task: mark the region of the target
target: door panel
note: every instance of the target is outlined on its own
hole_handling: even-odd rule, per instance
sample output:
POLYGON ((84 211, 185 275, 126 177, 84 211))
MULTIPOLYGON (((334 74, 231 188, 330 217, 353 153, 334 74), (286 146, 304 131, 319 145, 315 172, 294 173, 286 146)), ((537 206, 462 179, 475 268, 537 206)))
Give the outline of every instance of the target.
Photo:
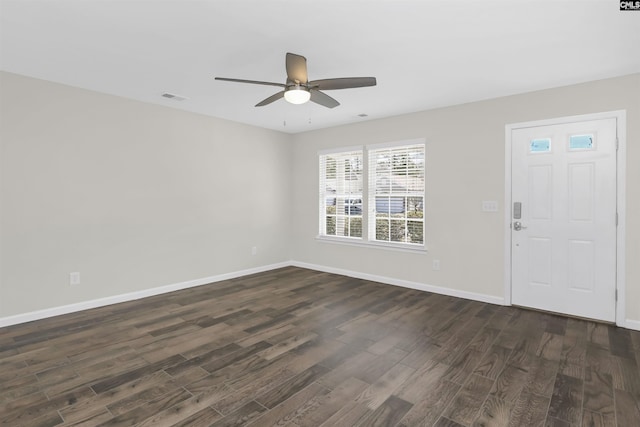
POLYGON ((512 130, 512 202, 522 202, 521 219, 513 219, 511 232, 512 280, 512 303, 518 305, 607 321, 615 321, 616 250, 616 119, 597 120, 517 129, 512 130))
POLYGON ((550 165, 529 166, 529 195, 530 201, 529 205, 531 210, 531 219, 542 220, 547 220, 551 219, 552 205, 552 169, 550 165))

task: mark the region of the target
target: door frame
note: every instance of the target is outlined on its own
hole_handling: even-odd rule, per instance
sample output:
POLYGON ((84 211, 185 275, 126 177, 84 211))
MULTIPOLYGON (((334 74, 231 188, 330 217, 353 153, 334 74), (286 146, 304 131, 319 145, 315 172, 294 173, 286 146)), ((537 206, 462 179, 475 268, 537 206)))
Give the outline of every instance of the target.
POLYGON ((616 177, 617 193, 616 198, 618 222, 616 230, 616 280, 617 298, 615 310, 616 325, 626 327, 626 297, 625 280, 626 252, 625 248, 626 224, 626 109, 607 112, 563 117, 511 124, 505 125, 505 177, 504 232, 504 305, 512 305, 512 294, 511 290, 512 282, 511 226, 512 186, 512 131, 519 129, 533 127, 564 124, 576 122, 615 118, 617 136, 616 177))

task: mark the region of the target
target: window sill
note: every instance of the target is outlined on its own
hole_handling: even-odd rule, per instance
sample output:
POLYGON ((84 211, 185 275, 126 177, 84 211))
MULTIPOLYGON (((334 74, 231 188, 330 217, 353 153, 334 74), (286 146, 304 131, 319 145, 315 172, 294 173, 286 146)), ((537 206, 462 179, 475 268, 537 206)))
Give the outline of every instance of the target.
POLYGON ((404 252, 417 253, 426 253, 428 250, 426 245, 410 245, 368 241, 356 238, 343 237, 319 236, 315 239, 323 243, 337 244, 351 246, 372 248, 404 252))

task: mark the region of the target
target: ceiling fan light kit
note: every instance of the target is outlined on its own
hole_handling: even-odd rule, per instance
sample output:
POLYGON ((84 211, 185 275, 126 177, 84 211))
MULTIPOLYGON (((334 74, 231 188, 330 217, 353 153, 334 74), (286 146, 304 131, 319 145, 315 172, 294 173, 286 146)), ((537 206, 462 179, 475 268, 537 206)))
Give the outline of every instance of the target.
POLYGON ((377 84, 375 77, 357 77, 325 79, 312 81, 308 81, 306 58, 303 56, 290 53, 286 53, 286 67, 287 77, 286 84, 251 80, 217 77, 214 79, 226 81, 283 87, 282 91, 270 96, 257 104, 256 107, 264 106, 270 104, 283 97, 289 102, 293 104, 303 104, 310 101, 329 108, 333 108, 341 104, 337 101, 320 90, 332 90, 374 86, 377 84))
POLYGON ((291 86, 286 88, 284 92, 284 96, 285 100, 292 104, 303 104, 309 101, 311 97, 311 93, 310 93, 309 89, 300 86, 300 85, 291 86))

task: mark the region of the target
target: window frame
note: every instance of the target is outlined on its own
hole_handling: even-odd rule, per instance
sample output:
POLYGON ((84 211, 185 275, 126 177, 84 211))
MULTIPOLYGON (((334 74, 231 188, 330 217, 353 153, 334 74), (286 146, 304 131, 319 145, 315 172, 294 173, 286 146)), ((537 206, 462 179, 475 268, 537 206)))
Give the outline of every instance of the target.
POLYGON ((426 141, 422 138, 376 144, 325 149, 318 151, 318 158, 319 198, 318 215, 319 223, 317 240, 328 243, 333 243, 364 247, 370 247, 407 252, 424 252, 428 250, 426 242, 426 220, 425 216, 426 196, 426 178, 420 197, 422 197, 422 216, 421 220, 423 240, 422 244, 403 242, 376 240, 375 229, 376 214, 375 209, 375 184, 371 185, 372 176, 370 176, 371 160, 370 154, 376 150, 399 148, 403 147, 421 145, 425 157, 422 172, 426 176, 426 141), (322 164, 322 156, 360 151, 363 166, 362 177, 362 237, 341 236, 324 234, 326 230, 326 195, 322 164))
MULTIPOLYGON (((368 170, 367 184, 369 207, 368 237, 370 241, 387 245, 400 245, 404 247, 424 248, 425 244, 424 236, 425 232, 424 209, 426 194, 424 174, 426 173, 425 159, 426 151, 426 145, 424 140, 406 140, 389 143, 377 144, 369 145, 365 147, 369 169, 368 170), (422 188, 420 192, 412 191, 409 190, 409 169, 407 166, 404 185, 404 192, 400 191, 396 192, 392 190, 394 186, 400 186, 391 182, 391 174, 389 177, 388 205, 389 232, 391 233, 391 222, 401 221, 405 223, 405 230, 410 222, 415 223, 422 223, 422 243, 403 242, 390 240, 379 240, 377 237, 377 202, 376 198, 378 194, 377 171, 371 168, 376 160, 373 156, 380 151, 394 151, 407 148, 407 155, 417 147, 421 147, 421 152, 423 156, 421 172, 423 176, 422 188), (408 212, 408 198, 422 198, 422 217, 418 218, 409 219, 408 212), (393 199, 404 198, 402 210, 403 218, 397 217, 392 217, 393 199)), ((391 171, 395 168, 392 166, 391 171)))

